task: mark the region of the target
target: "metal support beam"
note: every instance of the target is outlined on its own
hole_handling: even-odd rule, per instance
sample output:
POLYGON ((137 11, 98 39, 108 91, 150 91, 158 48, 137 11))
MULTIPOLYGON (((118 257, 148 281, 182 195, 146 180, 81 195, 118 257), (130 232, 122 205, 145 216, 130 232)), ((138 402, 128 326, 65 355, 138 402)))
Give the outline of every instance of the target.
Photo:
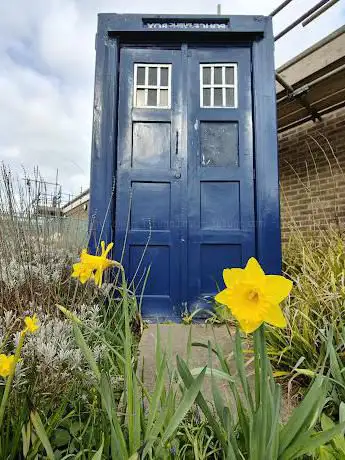
MULTIPOLYGON (((309 88, 319 83, 345 70, 345 64, 342 65, 315 79, 307 83, 308 88, 309 88)), ((277 100, 277 104, 285 100, 288 96, 285 95, 283 96, 277 100)), ((296 93, 299 90, 297 89, 293 91, 296 93)))
POLYGON ((276 41, 278 40, 301 23, 327 3, 331 0, 321 0, 321 1, 316 4, 316 5, 301 16, 275 36, 274 39, 276 41))
POLYGON ((337 3, 340 1, 338 0, 331 0, 321 8, 318 10, 304 21, 302 22, 302 26, 305 27, 306 26, 321 15, 322 14, 337 3))
POLYGON ((301 92, 295 91, 293 87, 286 82, 277 72, 276 74, 276 79, 281 86, 283 86, 291 97, 297 100, 309 113, 313 121, 317 120, 321 121, 321 116, 315 108, 311 107, 311 106, 306 97, 306 93, 305 92, 301 92))
POLYGON ((283 9, 290 3, 293 1, 291 0, 286 0, 280 4, 276 9, 271 12, 269 16, 273 17, 277 14, 283 9))

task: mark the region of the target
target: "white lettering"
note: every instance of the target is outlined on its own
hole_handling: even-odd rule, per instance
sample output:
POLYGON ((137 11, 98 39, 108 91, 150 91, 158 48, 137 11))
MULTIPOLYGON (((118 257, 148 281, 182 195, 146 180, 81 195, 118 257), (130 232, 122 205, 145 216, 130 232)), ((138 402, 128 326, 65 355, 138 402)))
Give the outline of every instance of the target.
POLYGON ((180 22, 176 22, 164 23, 159 22, 155 23, 146 23, 147 28, 152 29, 226 29, 228 24, 222 23, 208 23, 180 22))

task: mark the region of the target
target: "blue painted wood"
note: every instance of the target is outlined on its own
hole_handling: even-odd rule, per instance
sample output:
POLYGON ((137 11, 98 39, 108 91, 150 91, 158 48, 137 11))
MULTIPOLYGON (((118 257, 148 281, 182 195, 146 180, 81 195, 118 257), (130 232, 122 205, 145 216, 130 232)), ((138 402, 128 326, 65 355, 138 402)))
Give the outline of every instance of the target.
POLYGON ((267 18, 264 38, 253 43, 253 73, 254 101, 255 143, 256 193, 257 252, 259 260, 266 272, 280 274, 281 270, 281 262, 282 258, 281 249, 279 183, 277 137, 276 103, 273 36, 271 17, 267 18))
MULTIPOLYGON (((92 225, 91 248, 101 239, 109 241, 115 238, 116 258, 123 259, 129 277, 139 281, 143 268, 151 264, 151 273, 146 290, 143 313, 145 317, 177 320, 187 304, 192 308, 199 305, 197 300, 213 293, 223 267, 243 265, 251 255, 256 255, 267 272, 280 273, 281 263, 279 201, 272 24, 270 18, 234 16, 166 16, 101 14, 99 20, 96 47, 96 69, 90 200, 90 218, 92 225), (199 109, 199 62, 230 62, 239 62, 240 109, 199 109), (172 110, 133 109, 133 62, 173 63, 173 95, 172 110), (213 143, 219 151, 224 144, 231 144, 235 135, 229 135, 222 141, 222 131, 216 132, 218 122, 238 124, 239 166, 228 164, 224 167, 200 167, 200 133, 204 132, 203 141, 213 143), (197 23, 210 24, 219 21, 221 28, 198 28, 197 23), (170 21, 186 25, 169 28, 170 21), (111 198, 116 178, 116 200, 111 198), (179 132, 178 151, 176 156, 176 132, 179 132), (144 153, 148 159, 147 165, 141 160, 144 153), (143 47, 145 41, 156 45, 143 47), (200 128, 201 121, 211 123, 200 128), (149 23, 160 24, 150 28, 149 23), (166 158, 170 155, 170 168, 166 158)), ((220 156, 215 155, 211 161, 218 161, 220 156)), ((204 154, 211 151, 205 147, 204 154)))
POLYGON ((222 274, 223 268, 244 266, 250 256, 256 256, 255 239, 254 183, 253 164, 254 160, 252 110, 251 65, 251 46, 233 47, 225 49, 191 49, 189 53, 188 92, 188 165, 189 169, 188 182, 188 200, 189 204, 188 223, 189 271, 188 275, 189 289, 188 301, 190 309, 210 307, 209 300, 223 285, 222 274), (200 108, 200 65, 204 63, 236 63, 238 67, 238 108, 200 108), (233 149, 237 149, 238 161, 226 166, 209 166, 203 157, 203 143, 211 142, 210 149, 222 149, 218 153, 218 157, 233 157, 233 149), (226 128, 219 130, 218 137, 203 137, 201 128, 204 123, 222 127, 230 121, 236 124, 239 139, 230 146, 226 128), (225 136, 224 142, 219 138, 225 136))
POLYGON ((91 252, 95 252, 101 240, 109 242, 113 239, 112 229, 113 221, 113 193, 115 182, 115 141, 117 114, 117 83, 118 49, 118 40, 109 38, 98 33, 96 41, 96 63, 94 97, 92 150, 90 187, 89 218, 89 232, 90 238, 89 245, 91 252))
POLYGON ((150 34, 158 31, 176 33, 186 32, 192 34, 199 32, 209 34, 229 32, 234 33, 248 33, 264 34, 267 18, 263 16, 231 15, 232 16, 198 15, 159 15, 137 14, 114 14, 102 13, 98 15, 98 30, 104 33, 115 31, 118 32, 144 32, 150 34), (224 24, 224 27, 215 27, 210 24, 224 24), (162 24, 161 27, 152 25, 150 24, 162 24), (209 27, 205 26, 209 23, 209 27))
POLYGON ((181 240, 185 238, 181 229, 181 184, 187 179, 181 168, 183 152, 177 142, 177 137, 181 132, 181 88, 182 84, 181 71, 181 53, 177 50, 153 50, 130 48, 122 48, 120 53, 119 102, 118 144, 115 233, 116 245, 116 259, 122 261, 130 280, 140 296, 146 271, 150 268, 150 273, 143 297, 142 312, 145 317, 162 320, 173 317, 180 318, 181 294, 181 269, 180 250, 181 240), (149 64, 172 64, 172 96, 171 109, 134 109, 134 63, 149 64))

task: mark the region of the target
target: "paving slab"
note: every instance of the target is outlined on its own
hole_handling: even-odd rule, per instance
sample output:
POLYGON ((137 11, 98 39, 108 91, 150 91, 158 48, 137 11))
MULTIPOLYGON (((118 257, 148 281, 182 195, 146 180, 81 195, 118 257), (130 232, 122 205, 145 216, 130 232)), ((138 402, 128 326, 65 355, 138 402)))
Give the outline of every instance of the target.
MULTIPOLYGON (((158 329, 159 328, 160 341, 162 348, 166 350, 172 366, 176 367, 176 356, 178 355, 185 360, 187 360, 187 354, 189 334, 191 333, 192 342, 203 343, 207 345, 209 340, 213 347, 216 341, 220 347, 221 347, 230 367, 232 373, 235 374, 235 368, 233 356, 233 344, 226 325, 217 326, 209 324, 198 324, 186 325, 172 323, 174 324, 149 324, 143 333, 139 346, 139 358, 138 373, 143 379, 148 392, 152 392, 155 386, 156 378, 156 369, 155 352, 157 339, 158 329)), ((208 364, 208 349, 193 346, 188 361, 190 369, 203 367, 208 364)), ((227 382, 217 378, 217 384, 225 401, 229 404, 229 407, 233 407, 233 403, 227 382)), ((206 376, 204 380, 202 391, 206 400, 212 402, 211 378, 206 376)), ((282 420, 286 419, 291 410, 286 399, 283 399, 282 420)), ((217 357, 213 354, 212 363, 214 369, 220 368, 217 357)), ((253 370, 250 362, 247 367, 248 374, 252 376, 253 370)), ((230 328, 230 333, 234 337, 235 330, 230 328)), ((253 376, 249 378, 253 383, 253 376)))
MULTIPOLYGON (((176 367, 176 356, 178 355, 186 361, 189 335, 191 331, 192 342, 203 343, 207 345, 209 340, 213 348, 216 341, 223 351, 233 369, 232 354, 232 345, 227 328, 223 325, 217 326, 206 324, 194 324, 190 325, 176 324, 159 324, 160 343, 163 349, 165 349, 171 361, 171 365, 176 367)), ((139 372, 143 377, 144 382, 148 390, 152 391, 155 385, 156 373, 155 350, 157 338, 157 325, 151 324, 144 330, 139 347, 139 372)), ((193 346, 188 361, 189 369, 203 367, 208 364, 209 349, 193 346)), ((203 388, 203 393, 206 399, 211 399, 211 378, 205 377, 203 388)), ((228 385, 225 381, 217 379, 217 383, 222 391, 226 389, 228 385)), ((220 368, 218 360, 214 353, 212 359, 212 364, 214 368, 220 368)))

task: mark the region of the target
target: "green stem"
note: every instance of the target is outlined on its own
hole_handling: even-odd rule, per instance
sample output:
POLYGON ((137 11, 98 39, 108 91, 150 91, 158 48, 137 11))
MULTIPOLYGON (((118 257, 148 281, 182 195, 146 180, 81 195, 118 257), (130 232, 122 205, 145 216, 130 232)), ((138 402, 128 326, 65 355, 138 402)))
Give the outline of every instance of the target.
POLYGON ((15 353, 14 362, 11 372, 8 377, 6 383, 4 392, 1 403, 0 410, 0 431, 1 429, 5 413, 5 410, 10 391, 10 390, 14 377, 17 364, 20 358, 21 349, 22 349, 24 342, 26 333, 23 331, 22 333, 21 331, 19 342, 16 349, 15 353))

